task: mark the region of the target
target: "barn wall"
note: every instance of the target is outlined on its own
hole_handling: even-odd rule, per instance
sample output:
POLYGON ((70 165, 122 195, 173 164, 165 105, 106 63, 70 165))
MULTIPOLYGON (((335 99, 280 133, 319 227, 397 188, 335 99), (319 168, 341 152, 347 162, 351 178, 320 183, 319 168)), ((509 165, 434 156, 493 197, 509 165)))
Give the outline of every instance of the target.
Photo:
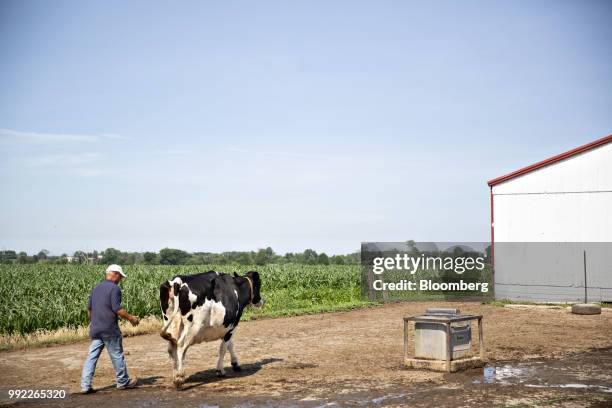
POLYGON ((569 192, 578 191, 582 192, 595 191, 612 191, 612 143, 608 143, 564 160, 527 173, 494 186, 493 190, 494 194, 540 193, 547 192, 569 192))
POLYGON ((612 142, 597 148, 507 181, 493 187, 495 259, 495 294, 498 299, 545 301, 572 301, 583 300, 584 293, 582 251, 587 248, 589 293, 591 300, 612 300, 612 189, 612 142), (532 243, 570 243, 565 245, 537 246, 532 243), (504 245, 510 241, 518 245, 504 245), (588 243, 602 243, 598 247, 588 243))
POLYGON ((577 243, 573 242, 551 243, 532 243, 518 242, 516 243, 496 243, 495 248, 495 298, 500 299, 557 302, 567 302, 584 301, 584 255, 586 251, 588 301, 612 301, 612 245, 608 243, 577 243))
POLYGON ((612 242, 612 191, 608 192, 592 193, 544 194, 514 195, 494 195, 494 212, 495 220, 494 231, 496 243, 501 242, 612 242))

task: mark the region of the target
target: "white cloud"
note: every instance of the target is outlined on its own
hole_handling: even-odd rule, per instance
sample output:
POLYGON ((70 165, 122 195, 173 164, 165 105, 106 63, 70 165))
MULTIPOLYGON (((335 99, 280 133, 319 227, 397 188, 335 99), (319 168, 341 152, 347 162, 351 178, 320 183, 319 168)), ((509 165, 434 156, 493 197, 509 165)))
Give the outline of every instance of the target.
POLYGON ((229 152, 240 153, 250 153, 252 152, 246 149, 236 148, 231 147, 229 148, 224 149, 229 152))
POLYGON ((75 167, 67 169, 67 173, 80 177, 95 177, 105 175, 113 174, 117 175, 117 172, 101 168, 86 168, 75 167))
POLYGON ((294 158, 315 159, 319 159, 326 158, 325 156, 316 154, 311 154, 297 153, 285 151, 265 151, 245 149, 241 148, 230 147, 225 149, 225 151, 233 153, 242 153, 252 155, 256 155, 273 156, 281 158, 294 158))
POLYGON ((128 138, 128 137, 120 135, 114 134, 99 134, 98 136, 101 138, 116 140, 127 140, 128 138))
POLYGON ((82 134, 60 133, 27 132, 8 129, 0 129, 0 138, 9 139, 34 143, 94 143, 106 139, 118 140, 126 138, 122 136, 113 134, 82 134))
POLYGON ((194 151, 186 149, 156 149, 158 150, 154 150, 154 153, 163 155, 176 156, 189 155, 194 154, 194 151))

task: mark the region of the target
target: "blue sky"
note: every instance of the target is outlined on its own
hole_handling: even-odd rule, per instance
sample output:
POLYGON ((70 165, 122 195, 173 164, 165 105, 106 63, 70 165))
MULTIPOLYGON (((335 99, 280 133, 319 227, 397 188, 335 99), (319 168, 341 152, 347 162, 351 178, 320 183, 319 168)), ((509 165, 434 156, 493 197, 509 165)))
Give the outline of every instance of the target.
POLYGON ((0 249, 35 251, 45 248, 55 253, 116 247, 126 250, 158 250, 166 246, 195 251, 251 250, 270 245, 278 252, 308 249, 338 254, 357 250, 361 241, 485 241, 489 239, 488 179, 612 133, 612 3, 605 1, 509 1, 363 2, 351 1, 267 2, 92 2, 4 1, 0 5, 0 249))

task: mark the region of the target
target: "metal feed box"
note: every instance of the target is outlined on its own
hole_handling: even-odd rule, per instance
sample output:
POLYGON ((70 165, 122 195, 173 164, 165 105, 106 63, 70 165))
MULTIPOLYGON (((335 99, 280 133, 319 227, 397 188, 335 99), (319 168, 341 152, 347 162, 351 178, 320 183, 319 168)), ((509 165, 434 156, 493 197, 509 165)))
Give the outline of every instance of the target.
POLYGON ((482 315, 462 315, 458 309, 427 309, 426 314, 422 315, 404 317, 404 363, 407 368, 425 368, 440 371, 454 372, 462 369, 480 367, 484 364, 484 349, 482 331, 482 315), (471 326, 469 321, 478 320, 478 340, 479 356, 474 356, 472 352, 472 345, 471 326), (414 323, 414 334, 413 338, 414 354, 410 355, 410 322, 414 323))
MULTIPOLYGON (((447 354, 446 329, 446 325, 441 323, 431 323, 415 322, 415 335, 414 339, 415 345, 415 357, 425 359, 445 360, 447 354)), ((451 337, 452 359, 467 357, 471 355, 471 329, 470 325, 457 325, 451 325, 451 337)))

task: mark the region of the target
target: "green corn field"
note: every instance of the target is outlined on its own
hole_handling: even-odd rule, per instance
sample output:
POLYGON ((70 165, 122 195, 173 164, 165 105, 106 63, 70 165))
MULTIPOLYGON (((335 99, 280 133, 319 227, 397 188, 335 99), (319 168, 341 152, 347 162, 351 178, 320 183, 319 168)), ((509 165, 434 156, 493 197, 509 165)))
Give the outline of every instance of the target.
MULTIPOLYGON (((357 306, 365 303, 360 296, 360 265, 322 265, 275 264, 264 266, 244 266, 212 265, 196 266, 136 265, 123 268, 129 277, 120 283, 123 295, 123 306, 131 313, 141 317, 152 315, 161 316, 159 304, 159 287, 162 282, 180 274, 190 274, 212 270, 221 272, 242 274, 249 270, 258 270, 262 279, 262 295, 266 305, 261 309, 249 308, 244 317, 294 315, 357 306)), ((32 265, 0 265, 0 333, 17 334, 30 333, 40 329, 51 330, 63 327, 75 327, 87 324, 86 308, 89 294, 94 286, 103 279, 105 266, 99 265, 56 265, 36 264, 32 265)))

